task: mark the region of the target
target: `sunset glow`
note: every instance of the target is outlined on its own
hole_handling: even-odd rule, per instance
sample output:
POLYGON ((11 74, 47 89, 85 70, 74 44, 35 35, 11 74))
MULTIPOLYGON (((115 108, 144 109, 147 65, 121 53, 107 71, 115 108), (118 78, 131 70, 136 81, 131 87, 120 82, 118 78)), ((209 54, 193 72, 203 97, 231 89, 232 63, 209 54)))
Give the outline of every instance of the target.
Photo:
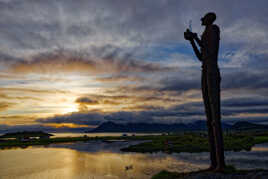
POLYGON ((12 128, 23 130, 29 128, 36 128, 55 127, 55 131, 62 126, 66 128, 85 127, 92 125, 99 125, 105 121, 124 122, 149 122, 166 123, 187 122, 205 119, 204 107, 200 88, 201 63, 196 59, 189 44, 183 39, 183 33, 188 26, 190 19, 192 28, 200 36, 203 29, 200 23, 200 17, 206 12, 212 10, 217 12, 218 16, 216 23, 221 27, 221 43, 219 55, 219 64, 222 76, 222 120, 228 122, 243 120, 263 122, 268 117, 267 78, 268 38, 267 34, 268 28, 266 21, 267 3, 262 0, 257 7, 248 1, 241 7, 237 4, 233 4, 230 8, 234 13, 226 13, 225 6, 232 2, 219 1, 211 3, 206 2, 197 5, 194 1, 185 2, 177 1, 173 4, 168 1, 155 1, 148 4, 140 1, 131 2, 123 1, 80 1, 76 3, 69 1, 27 1, 6 0, 0 2, 1 15, 0 48, 0 131, 5 132, 12 128), (240 8, 245 10, 235 11, 240 8))

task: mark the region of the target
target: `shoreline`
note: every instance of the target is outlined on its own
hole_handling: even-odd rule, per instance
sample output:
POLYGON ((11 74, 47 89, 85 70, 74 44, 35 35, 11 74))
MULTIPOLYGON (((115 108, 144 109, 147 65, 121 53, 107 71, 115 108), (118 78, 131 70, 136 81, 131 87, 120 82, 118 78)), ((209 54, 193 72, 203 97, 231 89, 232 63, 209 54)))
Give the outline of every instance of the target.
MULTIPOLYGON (((146 141, 136 145, 132 145, 121 149, 122 152, 152 153, 157 152, 173 153, 188 152, 192 153, 207 152, 209 151, 208 142, 206 137, 192 133, 187 134, 167 135, 157 135, 135 136, 103 136, 89 137, 85 135, 78 137, 58 137, 47 139, 33 139, 28 141, 10 140, 0 140, 0 149, 7 149, 13 147, 20 147, 24 148, 29 146, 38 145, 47 145, 56 143, 81 142, 93 141, 112 142, 116 142, 121 141, 125 142, 132 141, 146 141)), ((243 150, 250 151, 254 145, 264 143, 268 143, 268 136, 254 136, 237 134, 235 135, 224 135, 225 151, 239 151, 243 150)))

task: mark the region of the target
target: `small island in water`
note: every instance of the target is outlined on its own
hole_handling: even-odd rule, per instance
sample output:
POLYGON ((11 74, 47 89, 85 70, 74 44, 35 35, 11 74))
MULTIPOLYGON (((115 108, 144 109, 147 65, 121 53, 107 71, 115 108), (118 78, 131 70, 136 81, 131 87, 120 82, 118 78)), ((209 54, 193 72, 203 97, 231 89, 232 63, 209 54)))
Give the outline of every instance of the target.
POLYGON ((52 134, 46 133, 42 131, 25 131, 21 132, 17 132, 11 133, 7 133, 1 136, 0 135, 0 139, 14 139, 22 141, 28 141, 32 139, 49 139, 51 135, 52 136, 54 135, 52 134))

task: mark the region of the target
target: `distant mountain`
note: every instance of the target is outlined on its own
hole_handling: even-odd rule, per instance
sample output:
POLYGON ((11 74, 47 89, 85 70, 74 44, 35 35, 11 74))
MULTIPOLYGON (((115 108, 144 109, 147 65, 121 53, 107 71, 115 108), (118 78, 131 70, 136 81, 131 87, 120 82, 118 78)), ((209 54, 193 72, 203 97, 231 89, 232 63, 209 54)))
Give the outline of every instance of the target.
MULTIPOLYGON (((193 130, 207 130, 207 121, 203 120, 199 120, 197 121, 196 121, 192 123, 188 124, 188 127, 193 130)), ((224 130, 233 128, 231 127, 233 126, 225 123, 222 123, 222 129, 224 130)))
POLYGON ((148 123, 132 123, 120 124, 112 122, 106 122, 104 123, 103 123, 99 126, 91 131, 89 132, 169 132, 183 130, 187 128, 188 127, 184 124, 170 124, 148 123))
MULTIPOLYGON (((166 124, 156 123, 125 123, 123 124, 111 122, 111 121, 103 123, 96 128, 92 130, 86 132, 170 132, 191 131, 198 131, 207 130, 207 125, 205 120, 199 120, 192 123, 185 124, 183 123, 166 124)), ((233 125, 222 123, 222 126, 223 130, 268 130, 268 125, 266 125, 256 124, 244 121, 240 121, 238 122, 237 122, 233 125)))
MULTIPOLYGON (((87 132, 171 132, 188 131, 207 130, 206 121, 202 121, 200 120, 193 123, 188 124, 178 123, 170 124, 150 123, 128 123, 122 124, 111 122, 111 121, 103 123, 101 125, 94 129, 87 132)), ((223 123, 222 125, 223 129, 229 129, 233 126, 223 123)))
POLYGON ((233 130, 263 130, 267 129, 266 130, 268 129, 268 125, 256 124, 245 121, 238 121, 240 122, 236 122, 232 127, 233 130))

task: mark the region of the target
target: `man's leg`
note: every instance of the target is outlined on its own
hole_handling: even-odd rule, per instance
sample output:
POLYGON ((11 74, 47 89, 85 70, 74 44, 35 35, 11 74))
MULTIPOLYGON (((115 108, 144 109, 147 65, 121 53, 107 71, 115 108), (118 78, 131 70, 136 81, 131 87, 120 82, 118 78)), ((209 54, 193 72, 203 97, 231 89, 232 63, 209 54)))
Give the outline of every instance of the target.
POLYGON ((209 101, 208 90, 207 82, 206 71, 202 72, 202 80, 201 80, 203 100, 204 101, 205 111, 207 119, 208 136, 208 140, 210 149, 210 155, 211 165, 209 169, 212 169, 210 170, 216 169, 217 165, 216 157, 214 133, 212 123, 212 119, 210 107, 209 101))
POLYGON ((222 130, 221 121, 220 101, 220 80, 221 82, 219 71, 212 74, 208 74, 208 93, 213 123, 213 129, 215 138, 216 154, 217 166, 216 170, 223 170, 225 166, 224 155, 224 147, 222 130))

